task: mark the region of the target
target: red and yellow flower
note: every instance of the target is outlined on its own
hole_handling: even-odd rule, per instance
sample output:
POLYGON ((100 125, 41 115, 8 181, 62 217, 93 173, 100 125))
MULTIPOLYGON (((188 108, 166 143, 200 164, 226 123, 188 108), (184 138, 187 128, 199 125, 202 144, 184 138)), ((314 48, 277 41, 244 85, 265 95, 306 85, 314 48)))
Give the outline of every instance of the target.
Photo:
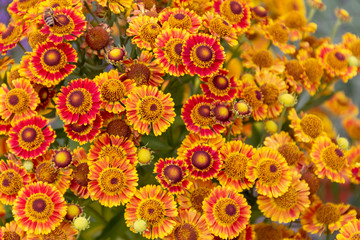
POLYGON ((333 97, 324 103, 324 104, 335 116, 346 117, 357 116, 359 111, 358 107, 352 102, 351 98, 348 98, 343 91, 338 91, 332 96, 333 97))
POLYGON ((0 24, 0 51, 2 55, 5 55, 10 49, 14 48, 21 39, 25 37, 26 32, 27 28, 25 23, 24 25, 21 21, 17 22, 11 22, 7 27, 3 24, 0 24))
POLYGON ((336 240, 348 240, 355 239, 360 236, 360 220, 356 219, 347 223, 340 228, 340 233, 336 236, 336 240))
POLYGON ((360 145, 356 145, 352 147, 351 148, 347 153, 346 156, 348 163, 351 172, 350 177, 351 182, 355 184, 359 184, 360 182, 360 145))
POLYGON ((280 21, 267 21, 266 23, 262 24, 261 25, 262 29, 264 30, 265 36, 267 39, 271 40, 272 44, 280 48, 280 50, 284 52, 284 53, 291 54, 295 52, 296 48, 294 45, 287 44, 290 38, 290 30, 280 21))
POLYGON ((161 12, 158 17, 159 21, 164 27, 165 28, 176 28, 185 30, 191 34, 196 34, 201 26, 202 20, 194 11, 190 10, 187 8, 167 8, 162 11, 161 12))
POLYGON ((27 240, 29 239, 26 232, 15 222, 17 221, 12 221, 5 224, 5 225, 0 228, 0 238, 6 240, 18 239, 21 240, 27 240))
POLYGON ((100 132, 100 130, 102 127, 103 121, 99 114, 97 114, 94 121, 89 124, 80 124, 80 125, 76 123, 66 124, 64 126, 64 131, 67 135, 67 137, 74 141, 76 141, 82 144, 89 142, 92 142, 95 138, 100 132))
POLYGON ((61 224, 49 233, 47 234, 32 234, 34 233, 27 234, 27 240, 41 240, 56 239, 60 239, 75 240, 76 236, 78 233, 78 231, 74 228, 70 222, 63 221, 61 224))
POLYGON ((129 36, 135 36, 131 39, 132 43, 137 45, 140 49, 152 50, 155 46, 155 41, 158 36, 161 32, 162 31, 162 27, 158 24, 158 19, 153 17, 145 16, 140 16, 136 18, 135 18, 129 23, 129 27, 125 33, 129 36))
POLYGON ((74 167, 72 173, 72 178, 70 186, 70 188, 76 196, 78 196, 81 198, 85 199, 89 198, 90 194, 88 189, 89 177, 88 179, 89 169, 89 160, 86 152, 84 148, 79 147, 73 151, 73 161, 72 163, 74 167))
POLYGON ((131 9, 132 1, 130 0, 122 0, 121 2, 117 0, 97 0, 97 1, 101 6, 106 7, 108 6, 111 11, 116 14, 120 14, 121 12, 125 12, 130 9, 131 9))
POLYGON ((342 123, 347 133, 352 139, 356 140, 360 140, 360 119, 358 118, 353 117, 349 117, 344 120, 343 123, 342 123))

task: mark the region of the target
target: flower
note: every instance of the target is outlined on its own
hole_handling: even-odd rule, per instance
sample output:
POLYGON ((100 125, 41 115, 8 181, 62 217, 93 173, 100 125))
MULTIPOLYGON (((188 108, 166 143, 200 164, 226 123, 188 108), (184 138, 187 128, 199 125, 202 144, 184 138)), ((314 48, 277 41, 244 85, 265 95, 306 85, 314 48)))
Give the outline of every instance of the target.
POLYGON ((223 168, 217 176, 219 183, 223 186, 227 186, 232 188, 239 192, 250 188, 254 185, 254 181, 250 181, 246 176, 246 172, 248 163, 254 154, 256 150, 251 146, 241 142, 242 141, 231 141, 224 144, 219 151, 221 160, 223 164, 223 168))
MULTIPOLYGON (((256 82, 252 82, 248 83, 244 83, 240 88, 241 93, 240 94, 241 98, 245 101, 245 103, 251 107, 251 113, 253 118, 257 121, 263 120, 267 117, 268 105, 264 103, 264 96, 261 90, 255 83, 256 82)), ((246 108, 243 106, 246 115, 250 109, 245 110, 246 108)))
POLYGON ((8 162, 0 161, 0 183, 1 181, 0 190, 0 202, 4 204, 11 205, 13 204, 19 192, 23 187, 31 182, 30 176, 26 172, 25 168, 20 165, 15 164, 12 160, 8 160, 8 162))
POLYGON ((76 123, 66 124, 64 126, 64 131, 67 135, 67 137, 74 141, 76 141, 82 144, 89 142, 92 142, 95 138, 100 132, 100 129, 102 126, 103 121, 99 114, 97 114, 94 121, 89 124, 80 124, 80 125, 76 123))
POLYGON ((159 186, 151 185, 146 185, 135 192, 135 194, 126 206, 124 217, 127 225, 131 231, 135 232, 134 224, 138 219, 142 219, 146 221, 148 227, 142 234, 144 237, 153 239, 156 238, 163 238, 171 233, 176 225, 176 221, 172 219, 179 215, 178 214, 175 201, 173 196, 159 186))
POLYGON ((56 108, 59 115, 62 120, 67 124, 79 124, 77 125, 89 124, 95 120, 96 116, 99 112, 101 104, 100 94, 100 90, 96 83, 86 78, 84 79, 77 79, 73 80, 69 83, 67 87, 62 86, 61 91, 58 95, 56 102, 56 108))
POLYGON ((55 142, 55 131, 48 125, 48 120, 40 116, 33 116, 33 117, 21 120, 15 123, 9 134, 9 138, 7 142, 10 152, 14 153, 17 156, 22 158, 27 159, 35 158, 41 155, 47 150, 51 143, 55 142))
POLYGON ((11 89, 4 84, 3 83, 0 89, 0 116, 5 120, 9 120, 14 123, 27 117, 30 117, 36 114, 35 110, 37 106, 40 102, 38 95, 28 80, 20 78, 13 81, 12 82, 13 87, 11 89))
POLYGON ((237 236, 241 231, 245 229, 249 222, 250 216, 251 214, 250 207, 247 203, 245 198, 240 194, 236 191, 230 188, 222 187, 217 187, 212 190, 210 195, 204 200, 203 207, 205 219, 209 230, 216 236, 223 238, 232 238, 237 236))
POLYGON ((49 87, 56 85, 72 72, 76 67, 73 63, 76 63, 78 59, 77 54, 74 48, 68 43, 63 42, 58 44, 51 42, 45 42, 38 45, 36 49, 32 53, 30 59, 30 69, 34 76, 38 78, 42 79, 42 81, 36 83, 40 83, 49 87))
POLYGON ((155 163, 154 173, 157 173, 156 179, 158 180, 163 188, 168 188, 169 192, 175 194, 180 194, 184 192, 184 189, 186 189, 192 184, 186 178, 188 174, 186 165, 184 161, 179 159, 169 158, 164 159, 160 158, 156 164, 155 163))
POLYGON ((2 55, 6 55, 7 51, 15 47, 16 47, 17 43, 25 36, 26 30, 26 24, 24 24, 20 21, 18 22, 11 22, 6 28, 4 24, 0 24, 0 35, 1 33, 0 42, 0 51, 2 55))
POLYGON ((116 14, 121 14, 119 13, 124 12, 130 9, 131 9, 132 0, 125 0, 120 2, 117 0, 99 0, 97 1, 101 6, 105 7, 109 6, 109 8, 112 12, 116 14))
POLYGON ((349 117, 344 120, 343 123, 342 123, 347 133, 352 139, 356 140, 360 140, 360 119, 358 118, 353 117, 349 117))
POLYGON ((343 91, 338 91, 327 101, 325 103, 326 108, 330 110, 334 115, 342 117, 346 117, 357 116, 359 111, 358 107, 352 102, 351 98, 348 98, 343 91))
POLYGON ((65 216, 67 207, 66 202, 60 192, 55 187, 43 182, 36 182, 23 187, 14 203, 13 212, 16 223, 25 231, 29 233, 41 234, 45 234, 49 233, 59 225, 65 216))
POLYGON ((87 46, 90 49, 87 49, 87 54, 92 55, 96 55, 100 58, 104 58, 105 52, 106 51, 113 45, 114 41, 111 35, 111 29, 107 24, 103 23, 103 22, 94 27, 88 22, 87 24, 86 31, 85 36, 84 34, 85 41, 83 41, 80 47, 85 50, 87 46))
POLYGON ((72 179, 70 184, 70 188, 73 193, 81 198, 85 199, 89 198, 90 194, 88 189, 89 177, 88 179, 89 169, 89 161, 85 149, 83 148, 77 147, 73 152, 73 164, 74 168, 72 172, 72 179))
POLYGON ((271 223, 267 223, 261 222, 257 224, 256 224, 254 228, 256 234, 256 238, 254 239, 286 239, 291 237, 295 234, 292 230, 287 228, 286 226, 277 224, 273 222, 271 223))
POLYGON ((17 239, 21 240, 26 239, 28 239, 28 237, 26 233, 16 222, 17 221, 12 221, 5 224, 5 225, 0 228, 0 235, 1 239, 8 240, 17 239))
POLYGON ((152 127, 155 136, 161 135, 162 133, 166 131, 169 126, 173 123, 175 116, 173 99, 171 97, 170 93, 165 94, 159 90, 155 87, 151 86, 142 86, 134 89, 128 96, 126 103, 126 115, 129 122, 133 124, 134 129, 138 131, 141 134, 149 134, 152 127))
POLYGON ((76 9, 68 7, 59 7, 54 9, 54 25, 50 28, 46 23, 43 17, 41 23, 44 24, 43 28, 39 31, 46 35, 49 35, 48 38, 51 42, 58 43, 65 41, 73 41, 82 35, 85 30, 86 24, 84 15, 76 9))
POLYGON ((135 18, 129 23, 129 27, 126 32, 127 36, 134 36, 131 40, 133 44, 136 44, 139 48, 148 50, 152 50, 155 46, 155 41, 157 37, 161 32, 162 31, 162 27, 158 24, 158 19, 153 17, 145 16, 140 16, 136 18, 135 18))
POLYGON ((294 171, 292 173, 292 183, 289 188, 285 193, 280 196, 276 197, 269 197, 261 195, 258 196, 257 203, 261 212, 263 212, 265 216, 269 218, 273 221, 276 221, 282 223, 287 223, 295 220, 299 218, 300 214, 308 208, 310 204, 309 195, 310 195, 309 188, 308 184, 304 180, 300 180, 301 175, 294 171))
POLYGON ((119 206, 119 205, 127 203, 135 193, 138 180, 137 172, 134 166, 126 159, 105 157, 90 164, 90 169, 88 176, 89 180, 88 187, 89 192, 92 200, 98 200, 101 205, 109 207, 119 206))
POLYGON ((41 240, 56 239, 60 239, 75 240, 75 238, 78 233, 78 232, 71 223, 63 221, 61 224, 49 233, 47 234, 27 234, 27 240, 41 240))
POLYGON ((124 104, 125 98, 129 93, 135 86, 134 80, 128 79, 121 81, 120 78, 120 73, 116 70, 110 70, 109 72, 101 73, 92 80, 97 83, 100 89, 100 95, 102 103, 101 102, 101 107, 105 110, 109 112, 118 113, 123 112, 125 109, 124 104))
POLYGON ((345 225, 341 226, 340 231, 340 233, 336 236, 336 240, 348 240, 355 239, 360 236, 360 221, 356 219, 346 223, 345 225))
POLYGON ((344 9, 340 8, 336 8, 335 10, 335 14, 338 19, 342 22, 351 22, 352 20, 352 19, 349 13, 344 9))
POLYGON ((252 158, 248 163, 247 167, 247 173, 246 177, 251 181, 255 181, 257 178, 256 187, 258 193, 270 197, 278 197, 284 194, 288 189, 291 183, 291 173, 288 165, 285 159, 276 150, 266 147, 262 147, 256 151, 252 158))
POLYGON ((345 178, 350 175, 349 173, 349 169, 347 165, 347 160, 344 151, 340 149, 337 145, 333 143, 329 137, 323 136, 319 136, 312 145, 312 149, 310 155, 312 160, 315 164, 316 168, 315 169, 315 174, 317 174, 319 178, 323 178, 328 177, 331 181, 341 183, 345 183, 345 178))
POLYGON ((196 34, 201 26, 202 20, 195 12, 186 8, 166 8, 162 11, 161 11, 158 17, 159 21, 164 27, 165 28, 170 28, 170 29, 174 28, 183 29, 190 33, 191 34, 196 34))
POLYGON ((282 22, 278 21, 267 21, 266 23, 261 25, 261 26, 265 33, 265 37, 270 40, 271 40, 272 44, 273 44, 281 49, 280 50, 284 52, 284 53, 291 54, 295 52, 296 48, 294 45, 287 44, 290 38, 290 31, 282 22))

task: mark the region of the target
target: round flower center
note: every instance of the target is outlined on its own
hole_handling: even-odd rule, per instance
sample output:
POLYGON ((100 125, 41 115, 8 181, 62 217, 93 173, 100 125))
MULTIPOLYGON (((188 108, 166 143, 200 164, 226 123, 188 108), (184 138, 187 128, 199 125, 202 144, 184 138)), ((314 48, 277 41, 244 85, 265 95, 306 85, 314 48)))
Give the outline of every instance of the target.
POLYGON ((195 240, 199 239, 199 234, 195 226, 189 223, 183 223, 174 230, 174 235, 176 240, 195 240))
POLYGON ((226 21, 219 17, 216 17, 211 20, 209 24, 210 29, 215 32, 215 33, 221 37, 226 37, 230 35, 231 31, 231 27, 226 21))
POLYGON ((203 187, 202 187, 195 189, 191 194, 190 198, 191 206, 195 208, 199 213, 202 213, 203 211, 202 207, 204 199, 210 195, 211 189, 203 187))
POLYGON ((220 9, 221 15, 223 16, 232 23, 237 23, 241 21, 243 19, 244 15, 244 8, 243 10, 244 4, 243 6, 240 0, 226 0, 221 4, 220 9))
POLYGON ((323 130, 323 126, 322 122, 320 118, 312 114, 308 114, 301 120, 300 125, 304 133, 312 138, 316 138, 317 137, 321 134, 323 130))
POLYGON ((289 28, 299 28, 303 27, 306 23, 306 19, 305 18, 300 12, 301 11, 290 11, 292 12, 288 13, 285 19, 285 26, 289 28))
POLYGON ((271 225, 267 225, 269 226, 262 226, 261 228, 257 229, 256 230, 256 235, 257 239, 278 240, 279 240, 283 239, 282 234, 282 232, 276 228, 275 228, 271 225))
POLYGON ((66 219, 72 221, 75 217, 79 216, 82 212, 82 210, 78 205, 74 204, 69 204, 67 210, 66 219))
POLYGON ((360 233, 358 232, 353 234, 352 234, 350 238, 348 239, 351 240, 360 240, 360 233))
POLYGON ((50 66, 54 66, 59 64, 61 60, 61 53, 55 49, 51 49, 47 51, 46 51, 43 57, 43 59, 46 64, 50 66))
POLYGON ((43 43, 45 40, 46 42, 47 36, 43 34, 39 31, 34 31, 30 33, 29 32, 28 38, 29 44, 33 50, 34 49, 35 49, 37 45, 43 43))
POLYGON ((198 45, 194 47, 191 51, 191 57, 195 66, 203 68, 207 68, 211 66, 214 61, 215 57, 215 53, 213 49, 209 46, 208 45, 204 45, 198 44, 198 45))
POLYGON ((217 75, 213 77, 212 82, 214 87, 220 90, 224 90, 227 89, 229 85, 229 81, 227 77, 222 75, 217 75))
POLYGON ((109 102, 116 102, 120 100, 124 97, 126 93, 126 89, 123 83, 118 79, 108 79, 102 84, 101 89, 101 94, 104 99, 109 102))
POLYGON ((40 164, 36 169, 36 177, 38 181, 41 181, 49 183, 53 183, 58 179, 59 175, 59 170, 54 167, 51 163, 50 161, 40 164))
POLYGON ((261 92, 264 97, 263 101, 265 104, 272 105, 277 103, 278 101, 279 95, 279 91, 278 87, 273 84, 269 83, 270 84, 265 84, 260 87, 261 92))
POLYGON ((290 186, 287 192, 280 196, 281 197, 274 198, 275 204, 279 207, 285 209, 291 209, 296 205, 298 198, 298 196, 296 190, 295 191, 294 187, 290 186))
POLYGON ((244 178, 245 176, 248 159, 244 154, 240 153, 233 153, 227 157, 224 163, 225 167, 225 171, 226 175, 230 178, 239 180, 244 178))
POLYGON ((283 44, 287 43, 287 42, 289 39, 289 34, 287 29, 284 25, 277 23, 275 24, 273 24, 269 29, 269 33, 275 41, 280 43, 283 44))
POLYGON ((316 193, 319 187, 319 180, 317 176, 312 172, 310 171, 306 171, 306 172, 302 174, 302 178, 300 179, 305 180, 305 181, 308 185, 310 189, 310 196, 316 193))
POLYGON ((54 204, 51 199, 50 197, 45 194, 41 193, 35 193, 28 198, 25 207, 25 215, 30 218, 30 220, 38 222, 44 221, 48 221, 50 216, 53 214, 54 208, 54 204))
POLYGON ((210 114, 211 112, 210 106, 205 103, 200 103, 196 105, 191 113, 191 117, 194 123, 194 124, 202 126, 210 126, 214 124, 215 122, 215 120, 211 118, 210 114))
POLYGON ((294 144, 284 144, 279 147, 278 147, 277 151, 284 157, 290 167, 291 166, 297 164, 297 163, 299 159, 300 151, 296 145, 294 144))
POLYGON ((73 90, 69 93, 67 98, 66 105, 68 108, 70 112, 77 114, 84 114, 88 113, 91 108, 92 104, 92 98, 90 93, 85 89, 81 88, 78 88, 73 90))
POLYGON ((349 48, 354 56, 357 57, 359 57, 360 55, 360 39, 355 40, 353 43, 350 44, 349 48))
POLYGON ((346 58, 345 55, 340 52, 334 50, 334 51, 329 52, 326 56, 326 61, 331 67, 331 68, 339 70, 343 70, 347 68, 348 67, 348 63, 346 58))
POLYGON ((72 160, 72 156, 70 151, 65 149, 60 150, 56 151, 53 159, 56 166, 59 167, 64 168, 68 166, 70 164, 72 160))
POLYGON ((89 179, 88 180, 89 167, 87 163, 80 163, 78 166, 77 165, 73 171, 73 178, 76 182, 78 184, 81 186, 85 187, 88 185, 89 179))
POLYGON ((132 79, 136 82, 137 86, 143 85, 147 85, 147 84, 151 77, 151 72, 149 68, 145 65, 141 63, 136 63, 132 65, 127 69, 126 74, 127 78, 132 79))
POLYGON ((246 115, 252 110, 249 107, 249 106, 246 102, 242 101, 240 101, 234 104, 234 106, 235 111, 237 111, 237 112, 240 116, 245 115, 246 115))
POLYGON ((140 35, 143 40, 151 44, 154 44, 157 37, 161 32, 161 27, 156 23, 148 23, 141 26, 140 31, 140 35))
POLYGON ((310 82, 315 83, 321 82, 320 81, 323 75, 323 69, 319 62, 314 58, 307 58, 303 64, 305 71, 306 74, 310 81, 310 82))
POLYGON ((7 195, 16 195, 20 190, 23 186, 23 180, 19 173, 18 173, 13 170, 6 170, 0 174, 0 192, 1 192, 7 195))
POLYGON ((255 15, 262 18, 267 16, 267 11, 264 7, 260 6, 256 6, 252 9, 255 15))
POLYGON ((263 103, 263 96, 262 94, 257 87, 253 86, 249 86, 244 89, 242 95, 243 93, 244 100, 252 107, 256 109, 256 108, 260 107, 263 103))
POLYGON ((121 193, 126 187, 126 179, 124 174, 120 169, 116 168, 109 168, 101 172, 99 179, 99 184, 103 192, 104 192, 108 195, 114 195, 118 193, 121 193))
POLYGON ((141 202, 139 207, 138 210, 140 217, 140 218, 148 221, 150 225, 156 226, 163 223, 163 221, 165 214, 165 210, 163 204, 165 204, 159 201, 160 200, 150 199, 146 199, 141 202))
POLYGON ((50 93, 48 88, 47 87, 43 87, 39 90, 38 95, 41 102, 42 103, 46 102, 48 100, 50 93))
POLYGON ((123 59, 125 55, 125 51, 123 49, 119 48, 115 48, 109 51, 107 56, 109 60, 114 61, 119 61, 123 60, 123 59))
POLYGON ((182 59, 181 55, 182 51, 182 47, 184 42, 182 39, 173 39, 169 41, 166 46, 166 50, 167 56, 171 62, 173 62, 177 64, 182 64, 182 59))
POLYGON ((163 106, 161 102, 158 98, 152 97, 145 97, 145 98, 141 100, 141 102, 139 106, 139 112, 141 119, 147 122, 151 123, 156 122, 160 120, 163 114, 163 106))
POLYGON ((90 129, 91 131, 91 125, 89 124, 85 125, 71 124, 69 125, 71 130, 79 134, 83 134, 81 133, 85 134, 89 132, 90 129))
POLYGON ((85 40, 89 47, 94 50, 100 50, 104 48, 108 45, 110 38, 109 32, 101 26, 97 26, 87 31, 85 36, 85 40))
POLYGON ((176 13, 178 14, 171 15, 169 18, 168 22, 170 27, 173 28, 178 28, 187 30, 191 28, 192 26, 191 18, 187 15, 180 13, 176 13))
POLYGON ((191 160, 194 167, 201 170, 207 169, 210 165, 211 167, 212 159, 212 158, 208 152, 200 150, 201 151, 194 152, 194 154, 192 156, 191 160))
POLYGON ((338 172, 339 171, 343 168, 346 162, 346 158, 345 158, 343 153, 342 150, 333 145, 332 145, 330 146, 329 146, 322 152, 321 157, 325 163, 327 167, 331 168, 330 169, 338 172))
POLYGON ((21 136, 19 139, 19 144, 22 148, 27 150, 29 151, 35 149, 37 149, 44 141, 44 137, 40 128, 36 126, 27 126, 20 131, 19 136, 21 136))
POLYGON ((234 224, 232 223, 236 222, 240 214, 240 210, 238 205, 236 201, 230 198, 222 198, 215 204, 214 209, 214 214, 216 221, 222 225, 228 226, 234 224))
POLYGON ((172 183, 174 183, 174 184, 182 181, 183 177, 183 173, 181 167, 180 167, 176 165, 168 165, 170 166, 166 166, 163 171, 164 176, 172 183))
POLYGON ((332 203, 328 203, 321 205, 316 211, 316 220, 323 224, 328 225, 336 222, 340 219, 341 215, 339 208, 334 204, 332 203))
POLYGON ((267 50, 259 50, 253 55, 252 60, 255 64, 261 68, 268 68, 272 66, 273 64, 273 59, 271 53, 267 50))
POLYGON ((119 158, 121 159, 127 156, 126 152, 124 151, 122 147, 114 146, 106 146, 105 148, 103 147, 99 155, 99 159, 101 159, 105 157, 105 156, 109 157, 110 161, 115 158, 119 158))
POLYGON ((108 125, 106 131, 109 135, 120 136, 121 136, 127 139, 128 137, 129 139, 132 133, 132 132, 130 128, 123 119, 113 119, 108 125))
POLYGON ((215 106, 213 110, 214 115, 217 120, 225 122, 225 121, 229 120, 230 116, 231 116, 231 112, 230 111, 226 105, 220 105, 222 104, 215 106))
POLYGON ((73 30, 74 32, 75 26, 74 21, 69 17, 63 14, 58 14, 60 15, 56 15, 57 20, 55 22, 54 26, 49 29, 55 34, 58 35, 67 35, 72 34, 73 30))
MULTIPOLYGON (((22 27, 20 26, 16 26, 10 25, 2 34, 0 39, 0 43, 3 43, 4 45, 13 44, 15 41, 16 43, 19 37, 20 39, 22 32, 22 27)), ((28 9, 25 10, 28 11, 28 9)))
POLYGON ((301 80, 302 76, 302 75, 304 72, 304 70, 300 64, 298 60, 294 59, 289 61, 285 63, 285 69, 289 75, 293 77, 295 81, 297 81, 301 80))
POLYGON ((282 172, 280 164, 276 161, 272 159, 270 159, 262 161, 258 167, 258 173, 259 179, 263 185, 269 186, 273 186, 277 184, 280 181, 282 172))
POLYGON ((41 60, 41 64, 44 69, 49 72, 56 72, 64 68, 67 63, 67 58, 63 51, 56 48, 52 48, 50 49, 49 49, 42 54, 41 60))
POLYGON ((24 90, 22 89, 17 88, 10 90, 6 95, 5 100, 5 104, 7 108, 7 109, 13 113, 18 114, 25 112, 29 110, 30 104, 30 97, 28 93, 24 90))
POLYGON ((20 236, 15 232, 11 231, 5 231, 3 234, 3 240, 21 240, 20 236))

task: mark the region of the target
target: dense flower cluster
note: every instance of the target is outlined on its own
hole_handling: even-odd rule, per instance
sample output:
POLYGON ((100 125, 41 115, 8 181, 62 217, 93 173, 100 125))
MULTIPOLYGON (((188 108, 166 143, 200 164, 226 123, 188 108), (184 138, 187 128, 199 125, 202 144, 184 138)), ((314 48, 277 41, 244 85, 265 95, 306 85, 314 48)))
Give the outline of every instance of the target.
MULTIPOLYGON (((350 33, 343 34, 341 42, 335 43, 330 37, 316 38, 317 25, 310 20, 315 12, 327 8, 321 0, 307 0, 311 12, 307 15, 304 0, 175 0, 171 1, 137 0, 12 0, 7 9, 12 18, 7 25, 0 24, 0 53, 5 56, 0 62, 1 75, 0 102, 0 217, 3 223, 0 227, 0 239, 89 239, 138 239, 139 235, 147 239, 205 240, 216 239, 267 240, 309 240, 315 235, 335 236, 339 240, 360 240, 359 209, 349 204, 331 202, 318 190, 320 186, 355 186, 360 183, 360 123, 358 107, 341 91, 336 91, 335 84, 340 81, 347 83, 360 72, 360 37, 350 33), (338 136, 333 121, 336 117, 348 134, 347 138, 338 136), (26 51, 17 65, 10 55, 21 48, 26 51)), ((333 36, 340 25, 352 21, 345 9, 336 9, 333 36)))

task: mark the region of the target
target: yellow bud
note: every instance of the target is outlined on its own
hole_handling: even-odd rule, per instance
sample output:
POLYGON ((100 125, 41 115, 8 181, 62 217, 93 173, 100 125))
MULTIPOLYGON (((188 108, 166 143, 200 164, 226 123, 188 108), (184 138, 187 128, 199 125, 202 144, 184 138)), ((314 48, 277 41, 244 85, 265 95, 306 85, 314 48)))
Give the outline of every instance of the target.
POLYGON ((279 96, 279 102, 285 107, 293 107, 297 102, 296 98, 291 94, 286 93, 279 96))
POLYGON ((31 171, 32 170, 34 165, 32 161, 31 160, 27 160, 23 162, 23 166, 27 171, 31 171))
POLYGON ((358 67, 359 65, 359 61, 355 56, 351 56, 349 57, 348 58, 348 62, 349 66, 353 66, 358 67))
POLYGON ((82 212, 82 208, 75 204, 69 204, 68 206, 67 213, 65 217, 66 217, 66 219, 71 221, 72 220, 76 217, 78 217, 82 212))
POLYGON ((147 225, 146 221, 142 219, 139 219, 135 221, 134 226, 133 226, 135 231, 138 233, 142 233, 146 230, 147 226, 147 225))
POLYGON ((265 127, 266 131, 272 134, 276 133, 278 131, 278 127, 276 123, 272 120, 269 120, 265 122, 265 127))
POLYGON ((337 137, 337 141, 338 145, 341 149, 346 151, 347 150, 349 149, 349 143, 347 139, 343 137, 337 137))
POLYGON ((152 154, 151 150, 150 150, 145 147, 144 147, 140 149, 139 149, 137 153, 138 160, 141 165, 145 165, 150 164, 151 161, 153 157, 152 154))
POLYGON ((83 217, 78 217, 74 219, 73 224, 74 228, 79 231, 80 231, 84 230, 88 228, 90 224, 89 220, 85 217, 81 216, 83 217))

